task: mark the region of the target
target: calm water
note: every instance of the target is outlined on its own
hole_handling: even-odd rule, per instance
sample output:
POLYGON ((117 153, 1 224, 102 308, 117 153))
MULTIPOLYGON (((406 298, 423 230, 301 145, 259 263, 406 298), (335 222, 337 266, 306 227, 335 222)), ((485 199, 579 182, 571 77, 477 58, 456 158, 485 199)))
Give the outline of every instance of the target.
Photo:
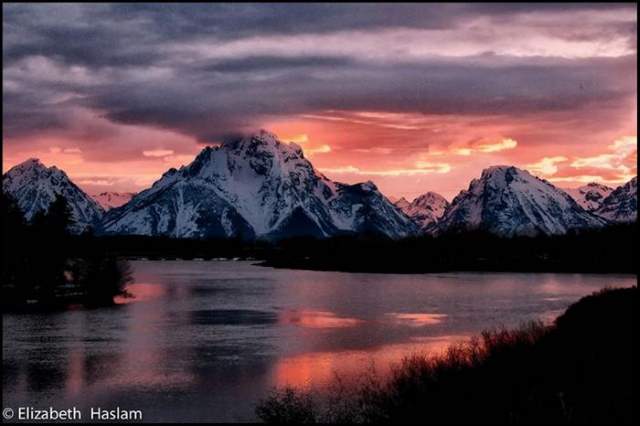
POLYGON ((189 261, 134 261, 135 280, 130 289, 137 297, 114 308, 79 310, 44 315, 3 315, 3 399, 5 408, 23 406, 88 409, 88 407, 142 409, 146 421, 252 421, 255 402, 274 386, 293 385, 323 389, 336 373, 346 377, 374 366, 382 374, 390 363, 415 352, 436 352, 453 342, 492 326, 513 326, 530 319, 550 320, 581 296, 606 286, 630 286, 636 284, 635 276, 562 275, 558 274, 466 273, 415 275, 389 275, 279 270, 254 266, 249 262, 189 261))

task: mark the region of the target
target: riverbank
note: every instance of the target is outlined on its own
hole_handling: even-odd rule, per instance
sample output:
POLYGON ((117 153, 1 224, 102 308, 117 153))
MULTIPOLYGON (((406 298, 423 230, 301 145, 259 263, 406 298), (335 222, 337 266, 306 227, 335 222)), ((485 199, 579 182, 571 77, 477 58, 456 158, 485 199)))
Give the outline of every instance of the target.
POLYGON ((635 287, 604 290, 583 298, 571 306, 549 326, 534 322, 513 330, 488 330, 469 342, 451 347, 444 355, 435 357, 417 356, 407 358, 395 367, 390 378, 383 380, 366 373, 359 383, 347 385, 338 383, 329 397, 320 397, 311 393, 290 388, 279 389, 259 404, 255 412, 262 420, 271 423, 428 423, 439 424, 520 423, 571 424, 594 423, 631 423, 633 416, 633 372, 635 367, 633 326, 639 289, 635 287))

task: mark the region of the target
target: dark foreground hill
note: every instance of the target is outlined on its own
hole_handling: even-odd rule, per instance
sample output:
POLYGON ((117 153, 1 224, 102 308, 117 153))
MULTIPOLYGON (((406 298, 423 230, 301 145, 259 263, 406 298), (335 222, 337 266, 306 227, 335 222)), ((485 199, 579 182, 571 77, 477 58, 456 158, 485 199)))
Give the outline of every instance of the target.
POLYGON ((582 299, 573 305, 550 326, 532 323, 515 330, 490 330, 467 343, 450 348, 446 354, 439 357, 414 356, 406 359, 394 369, 390 378, 383 380, 370 375, 357 384, 341 385, 329 397, 323 398, 291 389, 278 390, 261 402, 256 411, 261 420, 276 423, 302 422, 353 423, 390 423, 477 424, 504 423, 585 424, 631 423, 633 418, 633 372, 635 367, 633 325, 637 306, 638 287, 605 290, 582 299))

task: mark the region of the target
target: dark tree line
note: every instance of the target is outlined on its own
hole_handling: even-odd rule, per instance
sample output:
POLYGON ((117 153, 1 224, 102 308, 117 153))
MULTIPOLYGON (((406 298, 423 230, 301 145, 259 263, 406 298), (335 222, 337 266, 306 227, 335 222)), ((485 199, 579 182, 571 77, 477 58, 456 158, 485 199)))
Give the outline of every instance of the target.
POLYGON ((114 296, 126 294, 125 286, 130 279, 130 272, 127 262, 119 259, 97 244, 86 245, 79 249, 78 240, 90 238, 90 232, 80 237, 70 235, 69 230, 74 225, 70 208, 64 197, 57 197, 47 211, 40 211, 28 223, 14 198, 2 193, 3 246, 2 291, 3 309, 20 309, 28 306, 40 308, 57 308, 72 304, 82 304, 86 306, 100 306, 112 304, 114 296))
POLYGON ((140 236, 132 235, 95 237, 90 234, 73 238, 73 245, 76 251, 84 253, 97 249, 125 257, 146 257, 152 259, 234 258, 259 260, 268 266, 321 270, 393 273, 419 273, 453 271, 569 272, 626 273, 637 273, 635 262, 637 224, 609 225, 605 228, 571 233, 560 236, 547 236, 504 238, 480 231, 443 235, 438 237, 426 236, 395 240, 374 235, 342 236, 325 239, 299 237, 277 241, 245 241, 238 239, 178 239, 165 236, 140 236))
POLYGON ((271 266, 301 268, 305 269, 368 272, 416 273, 454 271, 568 272, 627 273, 638 272, 635 260, 637 228, 636 223, 609 226, 602 229, 587 230, 560 236, 548 236, 503 238, 481 231, 442 235, 438 237, 425 236, 395 241, 374 236, 340 237, 323 240, 300 238, 281 242, 265 253, 266 264, 271 266))

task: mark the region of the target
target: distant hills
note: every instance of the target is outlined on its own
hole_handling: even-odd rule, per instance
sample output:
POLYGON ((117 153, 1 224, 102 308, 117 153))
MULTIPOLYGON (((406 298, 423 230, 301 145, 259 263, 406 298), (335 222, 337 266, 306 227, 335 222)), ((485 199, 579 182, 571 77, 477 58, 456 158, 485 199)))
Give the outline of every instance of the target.
POLYGON ((393 204, 401 210, 414 221, 419 228, 419 232, 428 232, 430 228, 442 217, 449 206, 449 202, 442 196, 434 192, 428 192, 415 198, 412 202, 408 202, 406 199, 402 198, 393 204))
POLYGON ((637 217, 637 177, 616 190, 594 183, 568 192, 513 166, 496 166, 488 168, 450 203, 435 192, 428 192, 411 202, 401 199, 393 203, 371 182, 349 185, 333 181, 317 171, 296 143, 284 143, 271 133, 261 131, 252 135, 224 143, 219 147, 203 149, 190 165, 167 171, 149 188, 139 193, 101 193, 92 198, 73 183, 64 172, 54 167, 45 167, 38 159, 30 159, 10 169, 3 177, 3 191, 15 198, 28 221, 39 211, 45 211, 58 193, 69 202, 75 222, 74 231, 79 233, 90 226, 99 234, 165 236, 179 238, 208 238, 279 239, 298 236, 328 237, 342 235, 373 234, 396 239, 428 233, 437 235, 446 233, 482 230, 501 236, 540 235, 560 235, 572 230, 602 227, 615 222, 634 222, 637 217))
POLYGON ((120 207, 130 201, 132 197, 137 194, 130 192, 117 192, 109 191, 107 192, 103 192, 96 194, 92 194, 91 197, 106 211, 116 207, 120 207))

